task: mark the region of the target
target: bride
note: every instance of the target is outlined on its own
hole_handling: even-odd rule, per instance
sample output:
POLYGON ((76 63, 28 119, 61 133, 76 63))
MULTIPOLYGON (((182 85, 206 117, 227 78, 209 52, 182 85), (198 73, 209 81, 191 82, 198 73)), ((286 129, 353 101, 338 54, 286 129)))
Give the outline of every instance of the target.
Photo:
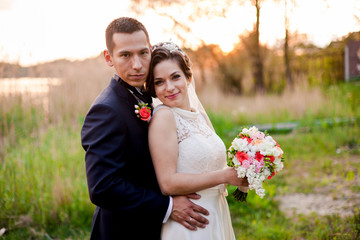
MULTIPOLYGON (((226 150, 225 145, 213 129, 211 124, 197 97, 192 84, 192 72, 188 56, 176 45, 170 42, 164 42, 154 46, 150 66, 150 72, 146 84, 146 88, 151 95, 158 98, 162 103, 155 108, 149 127, 149 146, 158 181, 164 195, 184 195, 196 192, 202 197, 193 201, 208 210, 210 214, 207 217, 210 223, 204 229, 200 228, 195 231, 191 231, 173 220, 169 220, 163 225, 161 239, 166 240, 206 239, 220 240, 235 239, 228 206, 226 199, 226 184, 237 186, 248 186, 247 180, 238 178, 235 170, 226 166, 226 150)), ((190 217, 184 224, 190 226, 194 220, 190 217)))

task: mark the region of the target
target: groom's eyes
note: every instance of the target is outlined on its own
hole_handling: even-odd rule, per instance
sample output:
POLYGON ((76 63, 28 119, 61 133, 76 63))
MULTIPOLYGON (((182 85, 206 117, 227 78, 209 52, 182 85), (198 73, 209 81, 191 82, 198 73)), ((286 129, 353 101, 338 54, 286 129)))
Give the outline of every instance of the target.
POLYGON ((124 53, 120 54, 120 57, 128 58, 130 55, 129 53, 124 53))

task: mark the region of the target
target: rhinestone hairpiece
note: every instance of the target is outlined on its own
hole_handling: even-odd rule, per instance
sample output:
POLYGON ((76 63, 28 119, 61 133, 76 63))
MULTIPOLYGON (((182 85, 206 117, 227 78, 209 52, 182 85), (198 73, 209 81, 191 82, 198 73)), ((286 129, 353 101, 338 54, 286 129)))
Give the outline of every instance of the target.
POLYGON ((175 51, 180 53, 181 54, 185 57, 185 54, 175 43, 171 42, 162 42, 157 44, 152 47, 152 51, 153 51, 158 48, 161 47, 162 47, 170 51, 170 53, 175 52, 175 51))

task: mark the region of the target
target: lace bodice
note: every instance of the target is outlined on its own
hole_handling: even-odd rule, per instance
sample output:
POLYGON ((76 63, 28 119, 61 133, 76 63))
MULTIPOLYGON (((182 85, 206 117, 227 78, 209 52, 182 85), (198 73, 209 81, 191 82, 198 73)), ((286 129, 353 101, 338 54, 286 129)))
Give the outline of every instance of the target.
POLYGON ((202 173, 222 169, 226 166, 226 149, 224 143, 214 131, 210 129, 200 112, 192 112, 180 109, 181 108, 170 108, 163 105, 161 105, 155 108, 154 114, 159 108, 168 108, 173 112, 176 123, 177 131, 177 135, 179 147, 179 151, 177 167, 177 172, 196 173, 202 173))

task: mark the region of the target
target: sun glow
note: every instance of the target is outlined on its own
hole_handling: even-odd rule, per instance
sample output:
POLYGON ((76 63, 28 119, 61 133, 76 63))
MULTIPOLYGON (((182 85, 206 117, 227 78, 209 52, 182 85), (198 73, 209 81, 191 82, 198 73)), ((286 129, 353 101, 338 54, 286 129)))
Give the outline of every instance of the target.
POLYGON ((235 44, 239 41, 239 34, 249 30, 250 32, 253 27, 253 20, 255 12, 248 4, 242 7, 238 6, 234 6, 230 8, 225 17, 217 17, 210 19, 205 18, 198 21, 194 24, 193 30, 197 37, 202 38, 206 44, 215 44, 219 45, 223 52, 227 53, 233 49, 235 44))
MULTIPOLYGON (((171 20, 157 14, 155 10, 148 10, 138 17, 128 9, 130 0, 119 1, 115 0, 94 1, 80 0, 55 0, 51 1, 43 0, 1 0, 0 5, 0 60, 28 65, 61 58, 74 59, 81 59, 98 55, 105 48, 104 31, 110 21, 120 16, 137 17, 148 29, 152 43, 171 40, 179 44, 176 34, 172 30, 173 24, 171 20)), ((359 23, 355 20, 354 15, 360 16, 359 0, 340 1, 336 0, 320 1, 302 0, 295 6, 289 6, 289 26, 291 32, 306 33, 309 39, 319 46, 325 46, 337 38, 343 36, 352 31, 359 31, 359 23)), ((223 17, 204 17, 192 23, 186 22, 192 33, 181 33, 195 48, 202 43, 219 45, 224 52, 229 52, 239 40, 240 35, 252 30, 256 17, 255 7, 251 5, 250 1, 246 1, 246 5, 240 6, 234 5, 230 7, 223 17)), ((284 38, 284 7, 282 2, 264 1, 260 13, 260 42, 272 46, 284 38)), ((187 2, 184 9, 171 8, 169 12, 179 17, 187 11, 193 11, 187 2)))

